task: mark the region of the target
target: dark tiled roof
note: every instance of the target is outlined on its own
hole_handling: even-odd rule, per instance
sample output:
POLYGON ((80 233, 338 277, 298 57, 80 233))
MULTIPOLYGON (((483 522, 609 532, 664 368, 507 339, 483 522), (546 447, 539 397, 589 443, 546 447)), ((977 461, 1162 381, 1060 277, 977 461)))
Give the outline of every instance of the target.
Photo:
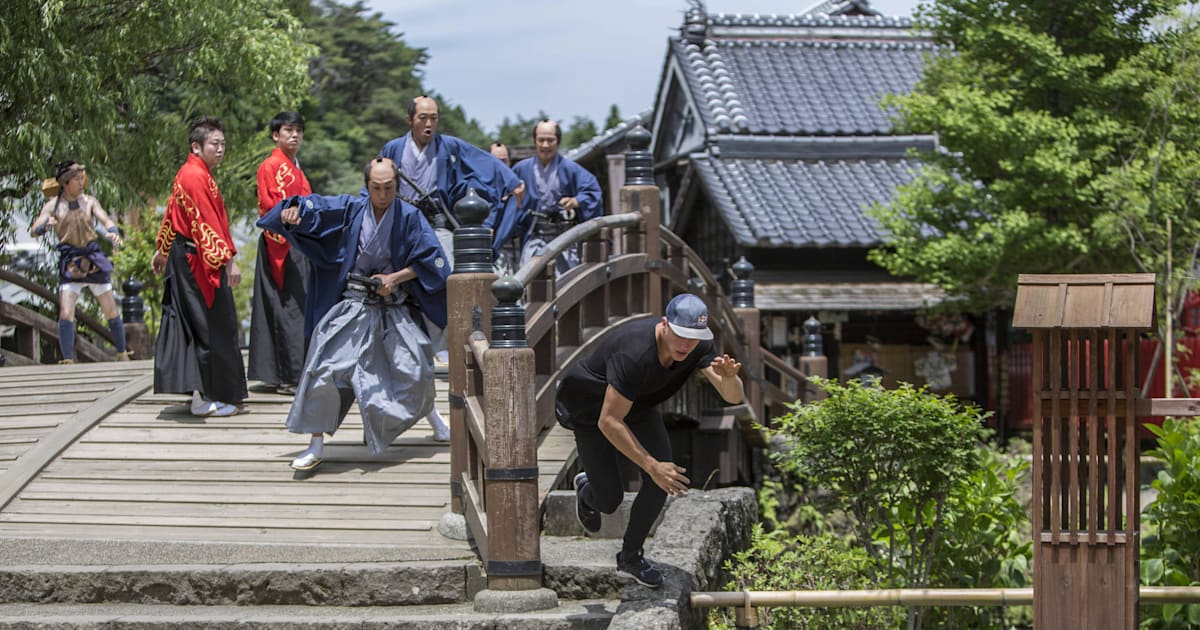
MULTIPOLYGON (((709 38, 698 44, 674 37, 670 42, 671 52, 679 61, 689 89, 707 127, 725 133, 791 135, 875 135, 892 133, 890 117, 879 105, 886 94, 909 92, 920 78, 925 55, 935 50, 932 44, 921 40, 830 40, 775 37, 771 38, 709 38)), ((821 18, 830 22, 853 21, 877 22, 882 18, 821 18)), ((813 20, 802 16, 779 16, 778 20, 813 20)))
POLYGON ((587 159, 599 152, 607 150, 623 141, 625 134, 639 125, 649 126, 653 118, 653 109, 648 109, 636 115, 625 119, 619 124, 600 133, 590 140, 568 151, 565 156, 568 160, 578 162, 587 159))
POLYGON ((919 163, 909 158, 825 160, 718 157, 698 152, 691 157, 705 190, 739 244, 745 247, 870 247, 883 243, 883 233, 877 222, 866 215, 866 208, 874 202, 887 202, 894 197, 896 187, 912 180, 919 163))

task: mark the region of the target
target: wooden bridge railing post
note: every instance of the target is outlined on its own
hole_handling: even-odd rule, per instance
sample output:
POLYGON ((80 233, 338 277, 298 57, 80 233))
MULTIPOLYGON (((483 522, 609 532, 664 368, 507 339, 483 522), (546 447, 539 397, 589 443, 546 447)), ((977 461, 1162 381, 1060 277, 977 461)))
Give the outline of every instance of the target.
MULTIPOLYGON (((736 278, 731 285, 730 300, 735 312, 740 320, 745 334, 745 348, 740 350, 739 360, 744 364, 746 370, 755 374, 765 374, 761 343, 761 311, 755 307, 754 282, 750 277, 754 269, 753 265, 743 256, 732 266, 736 278)), ((761 384, 753 378, 745 378, 747 401, 761 424, 766 424, 767 417, 763 404, 763 394, 761 384)))
POLYGON ((122 318, 126 337, 126 350, 131 352, 134 359, 148 359, 153 357, 153 349, 147 327, 144 321, 144 301, 139 295, 144 285, 139 281, 132 278, 121 284, 124 294, 121 301, 122 318))
POLYGON ((484 603, 499 592, 534 591, 534 596, 522 602, 526 610, 557 607, 557 599, 553 591, 541 588, 542 566, 540 559, 540 511, 538 491, 537 433, 534 351, 527 346, 524 308, 517 304, 523 293, 523 286, 512 277, 504 277, 491 286, 497 303, 491 310, 492 329, 491 342, 484 354, 484 400, 488 463, 484 471, 484 500, 487 507, 487 589, 493 593, 476 599, 476 609, 488 609, 484 603))
MULTIPOLYGON (((828 376, 828 360, 823 351, 823 340, 821 334, 821 322, 811 315, 803 324, 805 334, 803 338, 802 355, 800 359, 800 370, 807 377, 815 376, 824 378, 828 376)), ((806 403, 826 397, 823 391, 811 394, 804 391, 799 391, 797 396, 806 403)))
MULTIPOLYGON (((659 269, 663 265, 660 248, 661 199, 659 190, 654 181, 652 156, 649 150, 651 135, 645 128, 638 126, 626 135, 631 148, 626 154, 625 165, 625 184, 620 190, 620 208, 622 212, 636 212, 641 214, 643 220, 638 227, 626 230, 624 252, 645 252, 647 256, 647 267, 651 270, 659 269)), ((638 305, 641 312, 662 313, 664 306, 662 281, 653 276, 647 281, 642 293, 645 297, 645 303, 638 305)))
POLYGON ((465 422, 467 339, 477 326, 487 335, 491 322, 484 314, 490 312, 495 302, 490 287, 496 279, 492 266, 491 229, 481 226, 489 211, 487 203, 472 190, 454 206, 461 224, 454 234, 455 266, 447 284, 448 321, 445 331, 449 357, 449 388, 451 443, 451 473, 450 482, 452 511, 457 514, 463 514, 463 474, 475 457, 465 422))

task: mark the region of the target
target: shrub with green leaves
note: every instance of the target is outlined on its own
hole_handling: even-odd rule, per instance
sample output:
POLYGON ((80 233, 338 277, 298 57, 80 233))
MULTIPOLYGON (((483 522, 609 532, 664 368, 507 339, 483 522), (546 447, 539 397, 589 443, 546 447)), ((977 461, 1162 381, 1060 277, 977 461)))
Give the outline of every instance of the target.
MULTIPOLYGON (((1200 584, 1200 502, 1200 424, 1191 418, 1181 420, 1166 418, 1161 427, 1150 424, 1145 426, 1157 436, 1156 447, 1145 454, 1163 461, 1163 468, 1151 484, 1157 492, 1156 500, 1145 508, 1142 516, 1143 536, 1141 550, 1141 584, 1149 586, 1192 586, 1200 584)), ((1141 627, 1155 629, 1200 628, 1200 605, 1169 604, 1158 606, 1144 606, 1141 627)))
MULTIPOLYGON (((777 467, 815 483, 825 500, 819 506, 826 515, 845 513, 851 517, 853 539, 870 561, 861 567, 873 588, 972 587, 1023 586, 1029 582, 1030 550, 1028 514, 1016 495, 1029 466, 1022 459, 997 456, 981 443, 985 413, 950 396, 938 396, 904 383, 892 391, 851 381, 845 384, 821 379, 818 383, 828 397, 815 403, 793 406, 771 432, 788 446, 772 455, 777 467)), ((991 627, 1010 624, 1003 610, 978 608, 933 610, 913 607, 908 612, 908 627, 917 629, 927 620, 938 626, 991 627)))

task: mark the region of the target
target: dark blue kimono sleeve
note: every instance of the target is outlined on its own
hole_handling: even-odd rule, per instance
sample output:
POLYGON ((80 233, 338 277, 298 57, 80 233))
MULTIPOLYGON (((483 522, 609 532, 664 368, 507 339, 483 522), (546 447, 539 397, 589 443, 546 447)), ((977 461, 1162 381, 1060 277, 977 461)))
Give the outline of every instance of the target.
POLYGON ((317 267, 338 268, 344 257, 342 242, 351 205, 360 198, 348 195, 329 196, 311 195, 285 198, 256 222, 259 227, 282 235, 317 267), (285 224, 281 218, 282 209, 298 205, 300 212, 300 223, 295 225, 285 224))
MULTIPOLYGON (((485 222, 485 227, 493 227, 493 253, 497 255, 503 246, 510 240, 523 234, 527 226, 526 215, 524 207, 517 204, 516 196, 511 196, 505 202, 502 210, 496 214, 495 219, 499 223, 495 225, 489 225, 485 222)), ((527 192, 525 200, 527 203, 530 199, 527 192)), ((490 221, 494 217, 489 217, 490 221)))
POLYGON ((562 170, 568 174, 568 187, 575 191, 573 195, 580 205, 576 219, 580 223, 602 215, 603 213, 601 189, 595 176, 578 164, 564 159, 562 170))

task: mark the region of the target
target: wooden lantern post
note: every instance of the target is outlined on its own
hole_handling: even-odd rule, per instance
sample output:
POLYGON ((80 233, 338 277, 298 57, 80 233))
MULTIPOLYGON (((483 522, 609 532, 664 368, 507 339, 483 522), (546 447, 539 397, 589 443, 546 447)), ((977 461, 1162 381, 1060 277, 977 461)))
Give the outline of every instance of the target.
POLYGON ((1151 409, 1148 401, 1141 401, 1137 357, 1140 334, 1155 325, 1155 274, 1101 274, 1093 275, 1020 275, 1012 327, 1033 331, 1033 494, 1034 628, 1049 630, 1135 629, 1138 624, 1139 548, 1139 461, 1137 416, 1151 409))

